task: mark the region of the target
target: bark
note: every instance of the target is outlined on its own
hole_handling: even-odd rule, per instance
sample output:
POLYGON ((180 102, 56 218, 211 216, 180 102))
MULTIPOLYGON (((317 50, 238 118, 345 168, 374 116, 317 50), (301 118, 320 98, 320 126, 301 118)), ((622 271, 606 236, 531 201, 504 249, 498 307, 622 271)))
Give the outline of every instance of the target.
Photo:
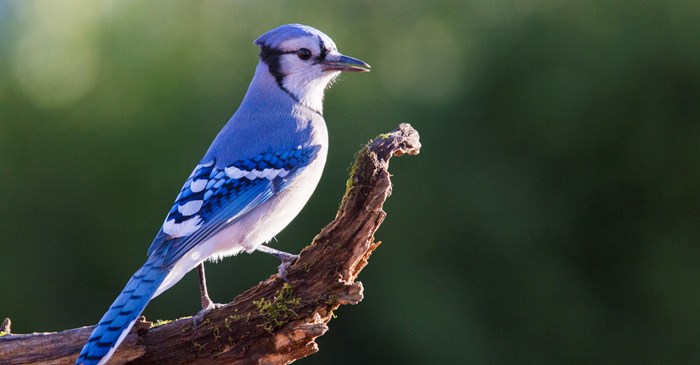
MULTIPOLYGON (((409 124, 402 124, 395 131, 378 137, 368 143, 358 154, 350 172, 345 195, 334 220, 328 224, 300 254, 298 261, 288 269, 289 285, 276 274, 236 297, 231 303, 208 312, 199 326, 194 328, 192 318, 179 319, 165 324, 154 324, 141 318, 107 364, 287 364, 319 351, 315 339, 326 332, 334 311, 341 305, 359 303, 363 298, 363 286, 356 278, 380 243, 374 239, 374 234, 386 216, 382 206, 392 189, 388 165, 391 157, 406 154, 417 154, 420 148, 419 135, 409 124)), ((0 364, 73 364, 94 326, 85 327, 54 333, 10 334, 10 319, 2 323, 5 335, 0 338, 0 364)))

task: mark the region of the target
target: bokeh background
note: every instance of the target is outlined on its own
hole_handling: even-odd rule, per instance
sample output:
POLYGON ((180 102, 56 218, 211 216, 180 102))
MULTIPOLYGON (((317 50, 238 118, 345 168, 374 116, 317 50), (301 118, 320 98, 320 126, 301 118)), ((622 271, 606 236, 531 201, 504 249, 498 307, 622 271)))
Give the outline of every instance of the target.
MULTIPOLYGON (((372 73, 347 75, 326 94, 326 115, 332 148, 321 185, 303 212, 278 238, 277 247, 296 253, 334 216, 354 152, 368 139, 407 121, 420 131, 424 148, 420 155, 393 160, 394 193, 385 206, 389 216, 376 237, 384 242, 360 277, 367 297, 359 306, 340 308, 328 334, 319 339, 321 351, 300 364, 643 364, 700 363, 700 1, 680 0, 563 2, 556 0, 451 1, 383 0, 344 2, 300 1, 1 1, 0 9, 0 316, 12 317, 15 332, 54 331, 95 323, 145 258, 145 253, 182 183, 243 97, 258 58, 254 38, 279 24, 297 22, 313 25, 333 37, 341 51, 371 63, 372 73)), ((224 302, 276 271, 277 260, 266 255, 253 253, 207 266, 213 299, 224 302)), ((199 304, 196 276, 191 274, 145 309, 148 319, 170 319, 195 313, 199 304)))

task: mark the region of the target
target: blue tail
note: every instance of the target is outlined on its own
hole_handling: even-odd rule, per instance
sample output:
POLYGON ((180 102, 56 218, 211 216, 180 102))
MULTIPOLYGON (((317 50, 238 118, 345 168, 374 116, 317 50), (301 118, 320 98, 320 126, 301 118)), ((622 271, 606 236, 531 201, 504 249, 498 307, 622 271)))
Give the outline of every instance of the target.
POLYGON ((104 315, 92 333, 75 364, 92 365, 104 364, 112 355, 121 342, 126 336, 131 328, 169 272, 169 270, 162 267, 162 258, 157 257, 161 255, 154 254, 150 257, 144 265, 134 274, 120 294, 104 315))

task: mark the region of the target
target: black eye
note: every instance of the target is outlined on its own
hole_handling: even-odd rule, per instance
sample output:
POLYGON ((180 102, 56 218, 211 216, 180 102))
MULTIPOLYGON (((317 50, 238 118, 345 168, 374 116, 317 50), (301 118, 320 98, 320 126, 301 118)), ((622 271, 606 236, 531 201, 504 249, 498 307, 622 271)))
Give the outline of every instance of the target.
POLYGON ((310 50, 305 48, 301 48, 296 52, 298 56, 301 60, 308 60, 311 58, 311 54, 312 55, 310 50))

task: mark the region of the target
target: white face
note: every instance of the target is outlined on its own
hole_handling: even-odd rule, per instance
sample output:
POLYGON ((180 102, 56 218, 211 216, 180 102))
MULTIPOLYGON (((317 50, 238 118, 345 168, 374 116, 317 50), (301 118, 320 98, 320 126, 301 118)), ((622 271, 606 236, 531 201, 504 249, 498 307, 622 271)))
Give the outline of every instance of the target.
POLYGON ((332 40, 309 36, 291 39, 281 43, 278 50, 284 53, 279 56, 279 71, 283 75, 282 86, 299 99, 303 103, 321 112, 324 91, 341 72, 336 70, 327 70, 321 62, 329 60, 336 61, 342 56, 337 50, 332 40))

